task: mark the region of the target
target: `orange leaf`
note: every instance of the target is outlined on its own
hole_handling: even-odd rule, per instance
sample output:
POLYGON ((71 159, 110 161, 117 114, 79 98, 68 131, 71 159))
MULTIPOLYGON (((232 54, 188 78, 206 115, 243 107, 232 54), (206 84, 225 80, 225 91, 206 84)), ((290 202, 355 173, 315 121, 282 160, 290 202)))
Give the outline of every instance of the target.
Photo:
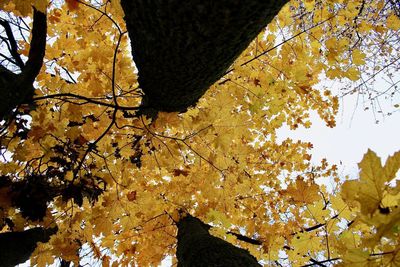
POLYGON ((314 184, 315 183, 309 184, 304 181, 298 179, 295 185, 291 184, 286 191, 288 195, 290 195, 295 202, 300 203, 306 203, 310 204, 318 200, 319 199, 318 190, 319 189, 318 185, 314 184))
POLYGON ((79 2, 76 0, 66 0, 67 5, 70 10, 74 10, 78 8, 78 6, 79 2))

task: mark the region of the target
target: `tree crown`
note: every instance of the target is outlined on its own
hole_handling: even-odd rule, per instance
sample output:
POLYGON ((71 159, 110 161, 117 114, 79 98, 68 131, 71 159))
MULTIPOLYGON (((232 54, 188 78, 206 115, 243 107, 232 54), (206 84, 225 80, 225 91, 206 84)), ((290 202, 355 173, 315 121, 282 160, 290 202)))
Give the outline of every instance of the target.
MULTIPOLYGON (((184 212, 210 225, 210 233, 247 249, 263 263, 303 265, 319 263, 390 264, 399 258, 398 229, 400 187, 393 181, 400 166, 400 153, 394 153, 383 166, 374 152, 368 150, 360 165, 360 180, 340 182, 336 167, 324 160, 317 165, 311 162, 311 143, 287 139, 278 143, 276 130, 286 123, 291 129, 311 126, 310 112, 316 112, 328 127, 334 127, 339 97, 319 84, 322 79, 341 80, 350 86, 343 93, 362 92, 374 104, 381 96, 381 92, 376 93, 368 86, 380 74, 391 78, 399 67, 399 8, 394 1, 379 0, 335 1, 290 1, 195 104, 184 112, 159 112, 154 116, 141 112, 145 92, 139 86, 137 71, 130 52, 141 53, 130 46, 123 10, 118 1, 0 1, 5 49, 0 74, 1 86, 8 85, 5 77, 23 74, 34 45, 35 24, 34 14, 47 14, 46 49, 41 70, 36 76, 33 95, 27 95, 28 100, 14 107, 12 114, 4 117, 1 123, 0 152, 3 158, 0 166, 1 220, 2 231, 19 231, 37 226, 49 227, 58 226, 58 232, 51 237, 49 243, 40 243, 31 260, 41 266, 52 263, 57 256, 76 263, 85 249, 92 258, 107 264, 114 260, 118 264, 136 263, 140 266, 157 264, 168 255, 174 255, 176 250, 177 223, 184 212), (334 182, 333 190, 317 183, 320 178, 334 182)), ((395 79, 384 94, 395 98, 397 90, 395 79)))

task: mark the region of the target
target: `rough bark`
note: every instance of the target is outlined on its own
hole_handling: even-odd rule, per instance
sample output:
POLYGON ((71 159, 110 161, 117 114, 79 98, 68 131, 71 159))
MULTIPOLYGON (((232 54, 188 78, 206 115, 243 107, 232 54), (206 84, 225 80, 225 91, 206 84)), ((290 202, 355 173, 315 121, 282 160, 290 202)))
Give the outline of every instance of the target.
POLYGON ((23 263, 29 259, 32 253, 35 249, 37 245, 37 242, 48 242, 51 236, 57 232, 57 227, 46 229, 40 227, 36 227, 25 231, 19 232, 9 232, 0 234, 0 266, 7 267, 11 267, 23 263))
POLYGON ((188 107, 193 106, 209 87, 221 77, 232 63, 257 35, 273 18, 288 0, 273 0, 222 0, 218 1, 210 0, 193 0, 189 1, 171 0, 120 0, 125 13, 125 19, 131 41, 133 58, 138 69, 139 79, 139 84, 145 95, 143 105, 159 111, 177 112, 184 112, 188 107))
POLYGON ((26 64, 23 63, 17 51, 17 45, 9 24, 3 20, 0 21, 0 25, 2 25, 5 30, 11 48, 10 53, 15 63, 21 70, 20 74, 16 74, 7 69, 3 66, 0 66, 0 120, 7 118, 13 109, 24 103, 30 103, 34 92, 33 82, 39 73, 42 65, 45 52, 47 28, 47 22, 46 15, 43 13, 34 9, 32 36, 28 58, 26 64))
POLYGON ((248 251, 237 247, 219 238, 213 236, 209 234, 208 229, 211 227, 196 218, 189 215, 178 221, 178 238, 177 251, 178 267, 201 267, 205 266, 214 267, 244 267, 261 266, 257 261, 255 257, 251 255, 248 251))

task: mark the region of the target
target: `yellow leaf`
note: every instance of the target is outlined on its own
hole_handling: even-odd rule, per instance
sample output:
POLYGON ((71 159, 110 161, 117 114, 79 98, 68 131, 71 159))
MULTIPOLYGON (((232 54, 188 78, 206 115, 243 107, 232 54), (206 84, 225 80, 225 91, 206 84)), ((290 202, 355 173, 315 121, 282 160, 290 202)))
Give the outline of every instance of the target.
POLYGON ((331 68, 327 70, 326 74, 328 78, 333 79, 342 77, 343 73, 340 69, 336 68, 331 68))
POLYGON ((232 225, 231 224, 227 216, 223 213, 216 210, 210 210, 207 215, 208 222, 209 221, 215 223, 220 223, 224 228, 228 228, 232 225))
POLYGON ((347 264, 351 264, 351 266, 366 266, 369 256, 369 255, 368 251, 364 251, 358 248, 354 248, 356 249, 351 249, 347 250, 343 258, 346 263, 347 264))
POLYGON ((397 30, 396 31, 400 29, 400 20, 398 16, 394 14, 392 14, 388 17, 387 22, 387 27, 393 30, 397 30))
POLYGON ((393 235, 397 236, 398 234, 398 230, 400 226, 400 209, 396 208, 393 212, 392 210, 389 214, 382 214, 380 213, 375 216, 375 225, 377 225, 377 230, 375 235, 368 240, 366 241, 372 244, 376 244, 375 243, 380 241, 381 237, 385 236, 389 238, 393 237, 393 235))
POLYGON ((323 244, 323 242, 322 237, 315 234, 315 232, 303 232, 295 235, 291 241, 291 245, 296 249, 290 252, 296 255, 302 255, 306 254, 310 251, 318 251, 323 244))
POLYGON ((155 122, 156 126, 154 127, 158 128, 165 127, 166 125, 170 127, 176 127, 180 125, 181 121, 179 117, 177 112, 159 112, 157 118, 155 122))
POLYGON ((310 204, 316 201, 320 198, 318 194, 319 190, 319 189, 318 185, 314 184, 315 183, 310 184, 300 179, 297 179, 295 185, 291 184, 286 191, 287 194, 291 197, 292 197, 295 202, 306 203, 310 204))
POLYGON ((345 78, 346 77, 352 81, 356 81, 360 79, 360 72, 357 68, 353 67, 351 67, 343 74, 345 74, 345 78))
POLYGON ((364 60, 366 56, 365 54, 358 49, 354 49, 352 52, 352 60, 355 65, 361 65, 365 64, 365 60, 364 60))
POLYGON ((349 221, 351 221, 355 216, 354 212, 351 211, 348 206, 339 195, 335 195, 335 196, 330 197, 330 201, 333 209, 337 211, 340 217, 345 219, 349 221))
POLYGON ((106 218, 100 217, 95 221, 92 223, 95 225, 94 230, 93 228, 95 234, 100 235, 98 234, 102 233, 105 235, 107 235, 112 229, 112 223, 110 220, 110 218, 106 218))
POLYGON ((393 155, 388 158, 385 164, 384 169, 385 178, 387 182, 388 182, 393 179, 400 168, 400 150, 393 155))
POLYGON ((361 207, 361 213, 367 215, 372 215, 382 204, 386 184, 392 180, 400 167, 400 152, 396 152, 393 156, 389 157, 384 167, 382 167, 380 158, 372 151, 368 150, 359 164, 359 168, 361 169, 359 180, 347 181, 342 185, 342 196, 346 202, 357 201, 361 207))
POLYGON ((386 191, 382 200, 382 206, 385 207, 393 207, 398 205, 400 198, 400 194, 398 194, 394 195, 387 192, 386 191))
POLYGON ((309 218, 310 217, 311 218, 318 223, 324 223, 328 220, 330 219, 330 211, 325 206, 325 202, 324 204, 322 200, 317 202, 312 205, 307 205, 307 210, 310 214, 309 218))
POLYGON ((120 1, 111 1, 111 7, 113 11, 114 15, 122 17, 124 16, 124 13, 120 3, 120 1))
POLYGON ((64 177, 66 181, 72 181, 74 179, 74 175, 72 171, 68 171, 65 176, 66 177, 64 177))
POLYGON ((52 246, 48 243, 43 243, 39 242, 36 247, 35 251, 32 255, 32 259, 31 260, 34 265, 36 263, 38 267, 43 267, 51 265, 54 261, 54 258, 51 252, 52 250, 52 246))

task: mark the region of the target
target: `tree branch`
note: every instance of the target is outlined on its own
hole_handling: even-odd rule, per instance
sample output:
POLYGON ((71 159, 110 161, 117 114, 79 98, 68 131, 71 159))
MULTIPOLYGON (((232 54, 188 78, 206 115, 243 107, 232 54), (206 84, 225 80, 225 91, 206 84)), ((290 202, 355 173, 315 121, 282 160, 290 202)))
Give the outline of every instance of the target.
POLYGON ((41 227, 37 227, 31 229, 20 232, 14 232, 0 233, 0 258, 1 266, 14 266, 24 262, 29 259, 32 253, 35 249, 37 245, 37 242, 47 242, 53 234, 57 232, 58 228, 56 227, 51 228, 47 229, 41 227))
POLYGON ((309 267, 318 265, 319 266, 326 266, 324 265, 322 264, 324 263, 329 263, 335 261, 341 260, 341 258, 334 258, 321 261, 317 261, 311 258, 310 257, 311 264, 302 265, 301 267, 309 267))
POLYGON ((262 241, 254 239, 251 238, 240 234, 229 231, 226 233, 229 234, 233 235, 239 240, 250 244, 257 245, 262 245, 262 241))
POLYGON ((0 24, 5 30, 6 34, 8 38, 9 48, 11 56, 14 58, 15 63, 21 70, 23 69, 25 65, 21 58, 19 53, 18 52, 18 48, 17 43, 13 34, 12 30, 8 21, 2 19, 0 20, 0 24))
POLYGON ((32 38, 29 52, 28 59, 22 73, 23 81, 29 83, 33 83, 36 77, 39 73, 42 66, 45 53, 46 42, 47 30, 47 22, 46 15, 39 11, 34 8, 33 24, 32 31, 32 38))
POLYGON ((99 101, 95 99, 80 95, 79 95, 72 93, 59 93, 57 94, 47 95, 33 98, 33 101, 37 101, 54 98, 55 99, 62 99, 63 97, 68 98, 73 98, 86 101, 86 103, 90 103, 108 107, 119 110, 132 111, 136 111, 140 109, 139 107, 135 107, 117 106, 115 104, 99 101))
MULTIPOLYGON (((39 11, 34 8, 33 15, 33 19, 32 36, 29 53, 29 57, 20 74, 16 74, 9 70, 3 66, 0 66, 0 120, 8 119, 12 110, 22 104, 31 104, 34 91, 33 84, 42 66, 45 53, 47 30, 47 21, 46 14, 39 11)), ((22 66, 21 59, 16 55, 17 53, 15 40, 11 33, 8 34, 11 47, 11 52, 18 65, 22 66)), ((7 32, 7 23, 2 23, 7 32)))

